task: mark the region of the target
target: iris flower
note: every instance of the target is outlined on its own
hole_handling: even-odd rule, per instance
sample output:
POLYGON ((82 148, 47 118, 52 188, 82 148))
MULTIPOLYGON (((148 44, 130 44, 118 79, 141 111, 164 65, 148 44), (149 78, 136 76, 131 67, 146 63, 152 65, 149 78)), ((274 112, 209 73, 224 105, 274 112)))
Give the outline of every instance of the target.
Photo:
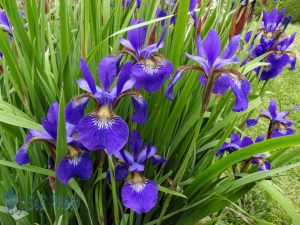
MULTIPOLYGON (((268 52, 272 52, 265 61, 270 64, 264 67, 260 76, 260 80, 268 80, 274 78, 279 75, 283 71, 284 67, 290 64, 290 70, 295 70, 296 60, 296 56, 291 50, 291 45, 294 41, 296 33, 287 38, 284 34, 286 28, 290 22, 292 18, 289 16, 284 16, 285 11, 283 9, 280 13, 276 8, 269 13, 264 11, 261 31, 263 32, 259 44, 255 47, 250 56, 251 59, 256 58, 268 52)), ((255 71, 258 75, 260 72, 260 68, 256 68, 255 71)))
MULTIPOLYGON (((273 51, 268 58, 267 61, 270 65, 268 67, 264 68, 261 75, 260 80, 268 80, 275 77, 280 74, 288 64, 290 64, 290 68, 288 69, 292 71, 296 69, 296 56, 290 49, 291 44, 294 42, 296 33, 290 36, 292 37, 283 38, 285 39, 281 40, 273 46, 272 51, 273 51)), ((255 72, 259 73, 259 67, 255 72)))
MULTIPOLYGON (((158 196, 158 188, 157 184, 153 181, 146 178, 143 174, 144 170, 145 170, 144 165, 148 159, 152 159, 152 164, 154 165, 160 163, 165 163, 168 161, 160 156, 156 154, 157 148, 148 143, 142 150, 143 144, 142 138, 137 130, 136 130, 131 133, 129 142, 129 146, 133 154, 132 154, 125 150, 120 150, 113 155, 119 160, 115 167, 115 178, 118 182, 127 178, 129 171, 132 175, 131 178, 125 182, 122 188, 121 193, 122 201, 124 206, 134 211, 139 214, 149 212, 156 204, 158 196)), ((110 181, 110 174, 108 170, 107 175, 108 181, 110 181)))
MULTIPOLYGON (((9 39, 11 40, 13 32, 11 23, 10 23, 6 14, 5 11, 1 11, 0 14, 0 28, 5 30, 9 35, 9 39)), ((0 50, 0 58, 4 57, 3 56, 2 52, 0 50)))
POLYGON ((94 111, 86 115, 79 121, 78 128, 78 134, 83 145, 90 150, 95 150, 106 149, 110 155, 121 149, 126 144, 129 134, 129 129, 127 123, 113 111, 123 97, 127 96, 131 96, 135 110, 134 115, 130 117, 131 120, 138 123, 144 123, 147 119, 147 105, 145 99, 137 92, 129 90, 133 87, 134 83, 130 78, 130 74, 132 63, 130 62, 124 64, 121 70, 119 69, 120 59, 121 58, 111 55, 101 60, 98 67, 98 75, 102 88, 96 85, 95 81, 85 61, 81 58, 80 67, 83 75, 85 79, 79 79, 78 82, 79 87, 88 93, 74 97, 72 101, 67 105, 66 109, 69 118, 76 121, 68 121, 71 122, 76 122, 77 114, 81 114, 85 109, 84 105, 79 104, 83 99, 88 98, 94 99, 97 105, 94 111), (112 87, 113 82, 118 77, 116 84, 117 85, 112 87))
MULTIPOLYGON (((132 1, 133 0, 122 0, 122 6, 124 7, 128 7, 132 1)), ((136 0, 136 8, 140 8, 141 2, 141 0, 136 0)))
POLYGON ((263 11, 263 18, 262 25, 261 23, 263 33, 264 33, 261 38, 261 42, 262 44, 267 46, 267 47, 271 48, 276 40, 280 34, 284 31, 291 20, 291 16, 284 17, 285 12, 284 8, 280 13, 277 8, 274 8, 269 14, 267 11, 263 11))
POLYGON ((195 70, 200 72, 199 80, 203 86, 205 86, 203 97, 204 107, 205 110, 208 105, 210 98, 212 92, 216 94, 223 94, 231 87, 236 99, 235 105, 233 111, 237 112, 246 110, 248 107, 248 95, 251 89, 251 85, 247 78, 237 71, 225 68, 226 65, 235 64, 239 62, 238 58, 234 56, 239 47, 240 41, 240 36, 234 36, 230 41, 228 46, 221 56, 221 41, 216 31, 210 30, 204 41, 202 43, 200 36, 197 36, 196 45, 198 56, 191 55, 186 52, 186 56, 190 59, 200 64, 200 66, 187 65, 179 67, 172 80, 166 90, 166 94, 169 99, 173 101, 173 87, 187 70, 195 70))
MULTIPOLYGON (((253 119, 249 119, 246 121, 247 125, 247 127, 255 126, 258 122, 259 118, 265 118, 269 120, 270 121, 269 126, 267 137, 268 138, 272 138, 294 134, 294 130, 290 127, 293 125, 292 121, 286 119, 286 118, 289 114, 289 112, 287 111, 277 112, 277 105, 275 100, 271 98, 270 103, 270 104, 268 108, 269 111, 262 110, 258 118, 253 119)), ((290 111, 299 110, 299 107, 295 107, 290 111)))
MULTIPOLYGON (((176 0, 165 0, 165 4, 168 6, 166 8, 162 8, 158 7, 156 11, 156 14, 157 18, 161 18, 167 16, 168 8, 171 2, 171 10, 173 11, 174 8, 176 4, 176 0)), ((196 26, 198 21, 197 20, 197 16, 195 11, 194 11, 198 4, 198 0, 190 0, 189 9, 189 11, 194 21, 194 26, 196 26)), ((170 24, 174 24, 176 20, 176 15, 174 15, 170 20, 170 24)), ((163 25, 165 24, 165 20, 161 21, 162 26, 163 25)))
MULTIPOLYGON (((90 178, 92 173, 92 163, 87 150, 81 143, 76 134, 77 130, 77 126, 74 124, 66 123, 67 144, 68 154, 62 159, 57 168, 56 171, 58 179, 64 184, 67 184, 71 178, 76 176, 80 178, 85 180, 90 178)), ((28 154, 28 148, 31 143, 38 141, 43 141, 48 143, 50 149, 51 155, 49 166, 53 169, 53 161, 56 157, 55 153, 57 137, 58 111, 59 107, 58 103, 53 103, 49 109, 47 115, 47 119, 42 119, 42 124, 45 130, 46 131, 30 130, 25 140, 25 142, 22 146, 18 151, 15 158, 16 162, 20 165, 26 164, 30 162, 28 154)))
MULTIPOLYGON (((166 29, 164 29, 163 33, 160 39, 157 43, 144 47, 147 33, 147 28, 148 27, 144 26, 139 28, 134 29, 127 32, 127 36, 128 40, 121 37, 120 40, 121 44, 125 46, 125 50, 124 51, 128 53, 134 58, 135 62, 131 69, 131 77, 135 82, 134 87, 138 90, 142 87, 149 92, 155 92, 160 89, 166 79, 168 79, 170 75, 173 71, 173 66, 171 62, 170 62, 161 55, 156 52, 163 47, 163 40, 166 29)), ((131 26, 144 22, 143 18, 138 21, 132 18, 131 22, 131 26)))
MULTIPOLYGON (((232 153, 238 150, 246 147, 250 145, 254 144, 253 140, 250 137, 246 136, 242 139, 241 140, 239 135, 235 133, 230 134, 231 142, 232 143, 229 143, 225 142, 216 153, 216 156, 219 156, 225 153, 225 152, 232 153)), ((247 162, 258 165, 258 170, 261 171, 266 170, 270 170, 271 166, 271 165, 266 159, 266 155, 264 154, 257 154, 248 159, 244 160, 246 166, 247 162)), ((264 140, 266 136, 262 134, 256 138, 255 143, 260 142, 264 140)))

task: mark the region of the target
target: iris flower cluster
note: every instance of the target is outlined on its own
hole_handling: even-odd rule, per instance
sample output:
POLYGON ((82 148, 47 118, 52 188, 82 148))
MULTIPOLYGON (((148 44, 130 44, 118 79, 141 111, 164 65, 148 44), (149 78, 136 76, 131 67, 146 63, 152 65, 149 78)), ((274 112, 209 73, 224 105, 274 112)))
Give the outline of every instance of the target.
MULTIPOLYGON (((139 214, 149 212, 156 204, 158 196, 158 187, 155 182, 146 178, 144 174, 146 163, 150 158, 153 165, 167 163, 166 159, 156 154, 158 150, 149 143, 143 147, 143 141, 139 132, 135 129, 129 137, 130 130, 126 120, 116 113, 116 107, 122 104, 123 97, 131 97, 134 113, 128 118, 133 122, 142 124, 147 122, 147 103, 139 90, 144 89, 150 93, 157 92, 170 77, 174 69, 172 63, 158 52, 164 45, 163 41, 166 30, 165 26, 157 43, 146 45, 147 27, 142 26, 127 32, 127 39, 121 37, 119 41, 125 47, 117 54, 112 54, 102 59, 99 63, 97 73, 98 77, 96 81, 85 59, 80 59, 80 67, 83 77, 78 80, 78 86, 85 92, 72 98, 65 107, 67 155, 59 162, 56 168, 57 178, 65 185, 71 178, 78 177, 85 180, 90 178, 92 174, 92 162, 90 156, 91 152, 98 150, 105 150, 109 156, 113 156, 117 159, 114 169, 116 181, 125 181, 121 191, 123 205, 139 214), (90 100, 95 101, 95 108, 87 113, 87 106, 90 100), (123 148, 128 143, 132 154, 123 148), (131 57, 125 57, 126 53, 131 57)), ((222 51, 220 36, 215 30, 210 30, 202 42, 200 35, 196 39, 197 55, 185 54, 190 60, 194 61, 199 65, 184 65, 179 67, 166 90, 166 96, 173 101, 173 88, 186 71, 191 70, 199 72, 199 82, 204 86, 202 114, 208 109, 212 94, 223 94, 231 88, 236 99, 233 111, 237 112, 246 110, 248 106, 248 96, 250 92, 251 85, 247 78, 237 71, 227 67, 240 61, 236 55, 240 45, 240 36, 235 36, 231 38, 227 47, 222 51)), ((42 119, 42 125, 45 131, 30 130, 23 144, 16 154, 16 162, 21 165, 29 163, 28 147, 32 142, 41 141, 48 143, 51 164, 49 168, 53 169, 56 161, 56 151, 59 103, 53 103, 47 114, 47 119, 42 119)), ((270 118, 273 138, 278 132, 283 134, 282 127, 286 128, 286 133, 290 133, 291 123, 284 118, 288 114, 276 113, 273 102, 269 114, 264 113, 264 117, 270 118)), ((254 143, 248 136, 242 139, 236 134, 231 134, 231 143, 224 143, 217 153, 218 157, 226 151, 230 153, 254 143)), ((270 165, 263 154, 246 159, 248 163, 259 164, 259 170, 270 169, 270 165)), ((275 41, 272 47, 283 54, 294 39, 289 40, 275 41)), ((283 26, 285 20, 277 19, 279 23, 265 17, 265 30, 269 30, 271 25, 275 23, 276 27, 283 26)), ((7 30, 12 33, 12 29, 4 15, 0 13, 0 21, 7 30)), ((130 25, 134 26, 143 23, 143 19, 132 19, 130 25)), ((197 5, 198 1, 191 0, 190 5, 190 12, 192 13, 197 5)), ((269 45, 270 40, 262 38, 263 44, 269 45)), ((264 140, 266 136, 259 136, 255 142, 264 140)), ((107 171, 107 180, 110 181, 111 171, 107 171)), ((124 6, 131 1, 123 1, 124 6)), ((138 7, 141 1, 136 1, 138 7)))
POLYGON ((260 74, 260 68, 255 69, 256 73, 260 76, 260 80, 268 80, 274 78, 280 74, 287 65, 291 65, 290 66, 289 70, 295 70, 296 62, 296 55, 292 52, 293 46, 292 45, 295 39, 296 33, 292 34, 290 37, 285 34, 285 31, 288 25, 291 21, 292 17, 288 16, 284 16, 286 10, 282 10, 280 13, 276 8, 269 13, 264 10, 263 17, 262 26, 259 32, 262 33, 259 44, 254 48, 250 55, 250 58, 256 58, 264 54, 269 52, 270 54, 265 61, 270 64, 262 70, 260 74))
MULTIPOLYGON (((251 138, 246 136, 241 140, 239 135, 233 132, 230 136, 231 141, 230 143, 226 142, 222 145, 218 151, 217 150, 216 156, 220 156, 226 152, 230 153, 229 154, 234 152, 245 147, 264 140, 278 137, 290 135, 294 134, 294 131, 292 127, 293 122, 285 118, 289 115, 288 111, 277 112, 277 105, 275 100, 271 99, 269 104, 268 111, 262 110, 258 118, 253 119, 249 119, 246 121, 247 127, 251 127, 257 125, 259 119, 264 118, 269 120, 269 125, 266 134, 262 134, 256 138, 255 143, 251 138)), ((270 162, 266 161, 266 154, 258 154, 248 159, 244 160, 244 164, 240 172, 247 172, 248 167, 250 163, 258 165, 258 171, 270 170, 271 166, 270 162)), ((290 111, 300 110, 300 107, 295 107, 290 111)))
MULTIPOLYGON (((263 134, 257 137, 255 141, 255 143, 250 137, 246 136, 241 139, 239 135, 235 133, 231 133, 230 137, 231 141, 230 143, 226 142, 222 145, 218 151, 217 150, 216 156, 220 156, 226 152, 230 153, 229 154, 253 144, 256 143, 260 142, 264 140, 266 136, 263 134)), ((253 164, 258 165, 258 169, 259 171, 270 170, 271 168, 271 164, 266 159, 266 154, 257 154, 248 159, 244 160, 244 164, 241 169, 241 172, 247 172, 246 170, 248 169, 249 163, 253 164)))
MULTIPOLYGON (((143 174, 146 161, 152 159, 153 164, 167 163, 163 157, 156 155, 157 149, 149 143, 142 150, 142 138, 137 130, 133 131, 130 137, 129 145, 134 155, 122 148, 127 144, 129 136, 129 126, 114 110, 122 101, 123 97, 130 97, 135 111, 129 119, 136 123, 145 123, 147 119, 147 103, 139 91, 142 88, 152 93, 160 89, 164 82, 173 71, 173 65, 157 52, 163 45, 164 31, 159 42, 145 47, 145 43, 147 31, 147 27, 141 27, 127 32, 127 40, 120 37, 120 42, 126 47, 117 55, 109 55, 100 61, 98 67, 98 83, 94 78, 85 60, 80 58, 80 67, 83 77, 78 80, 78 87, 86 92, 73 97, 65 107, 66 129, 67 136, 66 138, 68 153, 59 163, 56 168, 57 178, 65 185, 73 177, 78 177, 85 180, 90 178, 92 174, 92 162, 89 155, 94 150, 106 150, 108 155, 112 155, 118 159, 115 169, 117 181, 124 180, 130 171, 132 177, 124 183, 121 193, 124 206, 138 213, 146 213, 155 206, 158 196, 158 187, 155 182, 147 179, 143 174), (90 112, 85 112, 90 99, 94 100, 96 107, 90 112), (125 52, 132 56, 133 61, 123 62, 125 52)), ((28 147, 32 142, 43 141, 47 143, 50 151, 49 168, 53 169, 56 159, 56 149, 59 103, 53 103, 48 111, 47 119, 41 119, 44 131, 30 130, 23 145, 16 154, 16 162, 21 165, 29 163, 28 147)), ((131 25, 142 23, 142 18, 138 21, 132 19, 131 25)))

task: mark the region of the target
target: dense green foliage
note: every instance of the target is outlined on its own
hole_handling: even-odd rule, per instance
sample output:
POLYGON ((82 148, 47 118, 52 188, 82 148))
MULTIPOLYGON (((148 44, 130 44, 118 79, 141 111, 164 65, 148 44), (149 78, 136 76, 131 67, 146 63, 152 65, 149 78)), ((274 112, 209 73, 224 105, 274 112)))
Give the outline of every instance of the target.
MULTIPOLYGON (((165 86, 156 93, 151 94, 141 91, 148 102, 148 122, 140 126, 129 122, 130 103, 126 99, 115 111, 129 123, 131 130, 138 128, 147 143, 149 140, 168 161, 167 165, 147 169, 145 174, 159 185, 159 195, 157 207, 147 214, 136 214, 122 206, 120 195, 121 183, 109 183, 105 180, 107 167, 112 168, 113 158, 105 156, 104 151, 92 152, 93 174, 88 182, 73 178, 66 186, 57 181, 54 191, 50 187, 48 177, 55 177, 55 171, 48 168, 48 146, 37 142, 30 147, 29 154, 31 161, 30 165, 20 166, 14 162, 15 153, 23 143, 27 129, 42 130, 41 119, 45 115, 50 104, 54 101, 60 101, 57 150, 58 161, 66 154, 64 106, 74 95, 81 93, 77 87, 76 80, 82 76, 79 67, 79 58, 86 58, 93 73, 95 75, 99 60, 122 49, 118 38, 125 35, 126 31, 133 29, 129 24, 132 17, 143 17, 150 31, 156 26, 155 40, 159 38, 162 31, 159 21, 170 17, 156 19, 155 11, 162 1, 144 1, 139 10, 135 8, 133 0, 129 8, 123 9, 121 0, 115 0, 111 9, 109 0, 80 0, 42 1, 29 0, 25 1, 26 12, 24 18, 19 15, 20 6, 13 0, 0 0, 1 5, 8 15, 14 29, 14 35, 10 44, 6 32, 0 32, 0 49, 5 57, 1 61, 5 71, 1 74, 0 93, 0 166, 0 223, 7 225, 15 224, 15 221, 7 211, 4 198, 11 188, 18 194, 20 201, 18 208, 30 214, 17 222, 28 225, 35 224, 137 224, 179 224, 192 225, 200 222, 211 224, 221 221, 227 213, 227 208, 243 197, 257 184, 272 196, 287 213, 295 224, 300 218, 287 199, 264 178, 280 176, 284 172, 300 166, 293 158, 300 154, 300 134, 272 139, 252 145, 221 158, 216 158, 215 153, 233 131, 244 134, 244 122, 261 104, 268 85, 263 89, 252 69, 266 64, 255 58, 247 64, 229 65, 230 69, 241 71, 245 77, 252 81, 252 89, 249 99, 249 107, 246 111, 237 113, 232 112, 235 99, 231 90, 220 96, 214 95, 204 115, 200 114, 203 94, 203 87, 198 83, 198 72, 187 72, 185 76, 175 88, 175 101, 171 102, 165 98, 165 86), (240 174, 241 178, 237 179, 231 172, 232 166, 256 154, 267 152, 269 161, 274 163, 271 171, 257 172, 257 166, 253 165, 248 173, 240 174), (53 193, 62 200, 69 199, 79 200, 80 206, 71 210, 63 207, 59 204, 50 204, 53 193)), ((189 1, 180 1, 176 24, 169 27, 164 40, 164 47, 160 52, 177 67, 191 62, 184 56, 185 51, 196 55, 195 41, 196 31, 188 12, 189 1)), ((232 19, 231 2, 219 0, 217 6, 206 10, 204 6, 196 12, 201 17, 207 12, 209 17, 202 26, 201 36, 205 37, 210 29, 215 29, 221 37, 223 50, 229 41, 229 25, 232 19)), ((265 220, 238 209, 248 217, 251 223, 268 224, 265 220)), ((244 43, 244 48, 239 49, 238 56, 242 62, 249 55, 248 46, 244 43)), ((261 23, 256 21, 248 23, 241 37, 250 29, 257 30, 261 23)), ((93 109, 93 105, 89 104, 87 111, 93 109)), ((203 0, 203 5, 207 4, 210 0, 203 0)))

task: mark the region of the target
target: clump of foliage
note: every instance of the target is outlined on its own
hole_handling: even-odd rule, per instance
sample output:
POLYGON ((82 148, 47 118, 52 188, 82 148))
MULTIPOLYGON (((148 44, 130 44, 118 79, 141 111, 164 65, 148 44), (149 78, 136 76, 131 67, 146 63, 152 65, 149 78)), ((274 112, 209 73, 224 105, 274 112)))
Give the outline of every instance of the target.
MULTIPOLYGON (((228 207, 243 197, 256 185, 268 192, 281 205, 295 224, 300 217, 282 193, 272 186, 272 177, 299 166, 293 159, 299 153, 300 137, 288 117, 289 112, 300 110, 296 105, 286 111, 279 111, 276 101, 272 99, 268 108, 255 117, 254 112, 268 88, 268 81, 282 75, 284 68, 295 71, 297 58, 292 47, 296 33, 288 36, 285 31, 292 19, 285 12, 277 9, 262 12, 258 22, 253 20, 256 1, 196 1, 146 1, 136 0, 72 1, 34 0, 22 1, 0 0, 0 48, 1 54, 0 147, 0 184, 3 194, 0 222, 8 225, 16 222, 24 224, 84 224, 196 224, 200 222, 214 223, 223 219, 228 207), (247 127, 254 126, 262 119, 268 119, 268 130, 262 130, 259 137, 249 137, 243 134, 247 127)), ((253 223, 267 223, 253 215, 247 215, 253 223)))

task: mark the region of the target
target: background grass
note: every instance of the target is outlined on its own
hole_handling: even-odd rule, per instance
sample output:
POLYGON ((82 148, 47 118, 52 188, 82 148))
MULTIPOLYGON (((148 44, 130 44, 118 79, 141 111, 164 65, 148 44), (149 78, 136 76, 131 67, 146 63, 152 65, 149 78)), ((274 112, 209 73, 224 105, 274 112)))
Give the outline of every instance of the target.
MULTIPOLYGON (((280 110, 291 110, 295 105, 300 106, 300 63, 298 59, 296 71, 290 71, 286 67, 285 71, 276 78, 269 81, 266 94, 263 98, 263 102, 253 115, 254 117, 259 114, 261 109, 267 109, 269 104, 270 98, 273 98, 280 103, 280 110)), ((256 187, 246 195, 243 199, 239 201, 238 206, 250 214, 275 224, 291 224, 291 220, 284 210, 283 210, 279 204, 270 197, 264 191, 257 187, 256 187)), ((300 168, 296 168, 287 172, 281 176, 273 179, 274 184, 278 186, 287 197, 291 201, 299 213, 300 211, 300 168)), ((230 208, 224 220, 224 222, 231 224, 251 224, 248 218, 234 208, 230 208)), ((266 121, 261 120, 257 126, 245 130, 247 135, 255 137, 266 131, 268 125, 266 121)), ((300 25, 290 25, 287 31, 289 35, 297 31, 298 34, 294 43, 296 48, 295 51, 299 60, 300 54, 300 25)), ((299 111, 295 111, 290 114, 288 118, 294 122, 294 128, 299 131, 300 129, 300 116, 299 111)), ((299 156, 294 159, 295 162, 300 160, 299 156)))

